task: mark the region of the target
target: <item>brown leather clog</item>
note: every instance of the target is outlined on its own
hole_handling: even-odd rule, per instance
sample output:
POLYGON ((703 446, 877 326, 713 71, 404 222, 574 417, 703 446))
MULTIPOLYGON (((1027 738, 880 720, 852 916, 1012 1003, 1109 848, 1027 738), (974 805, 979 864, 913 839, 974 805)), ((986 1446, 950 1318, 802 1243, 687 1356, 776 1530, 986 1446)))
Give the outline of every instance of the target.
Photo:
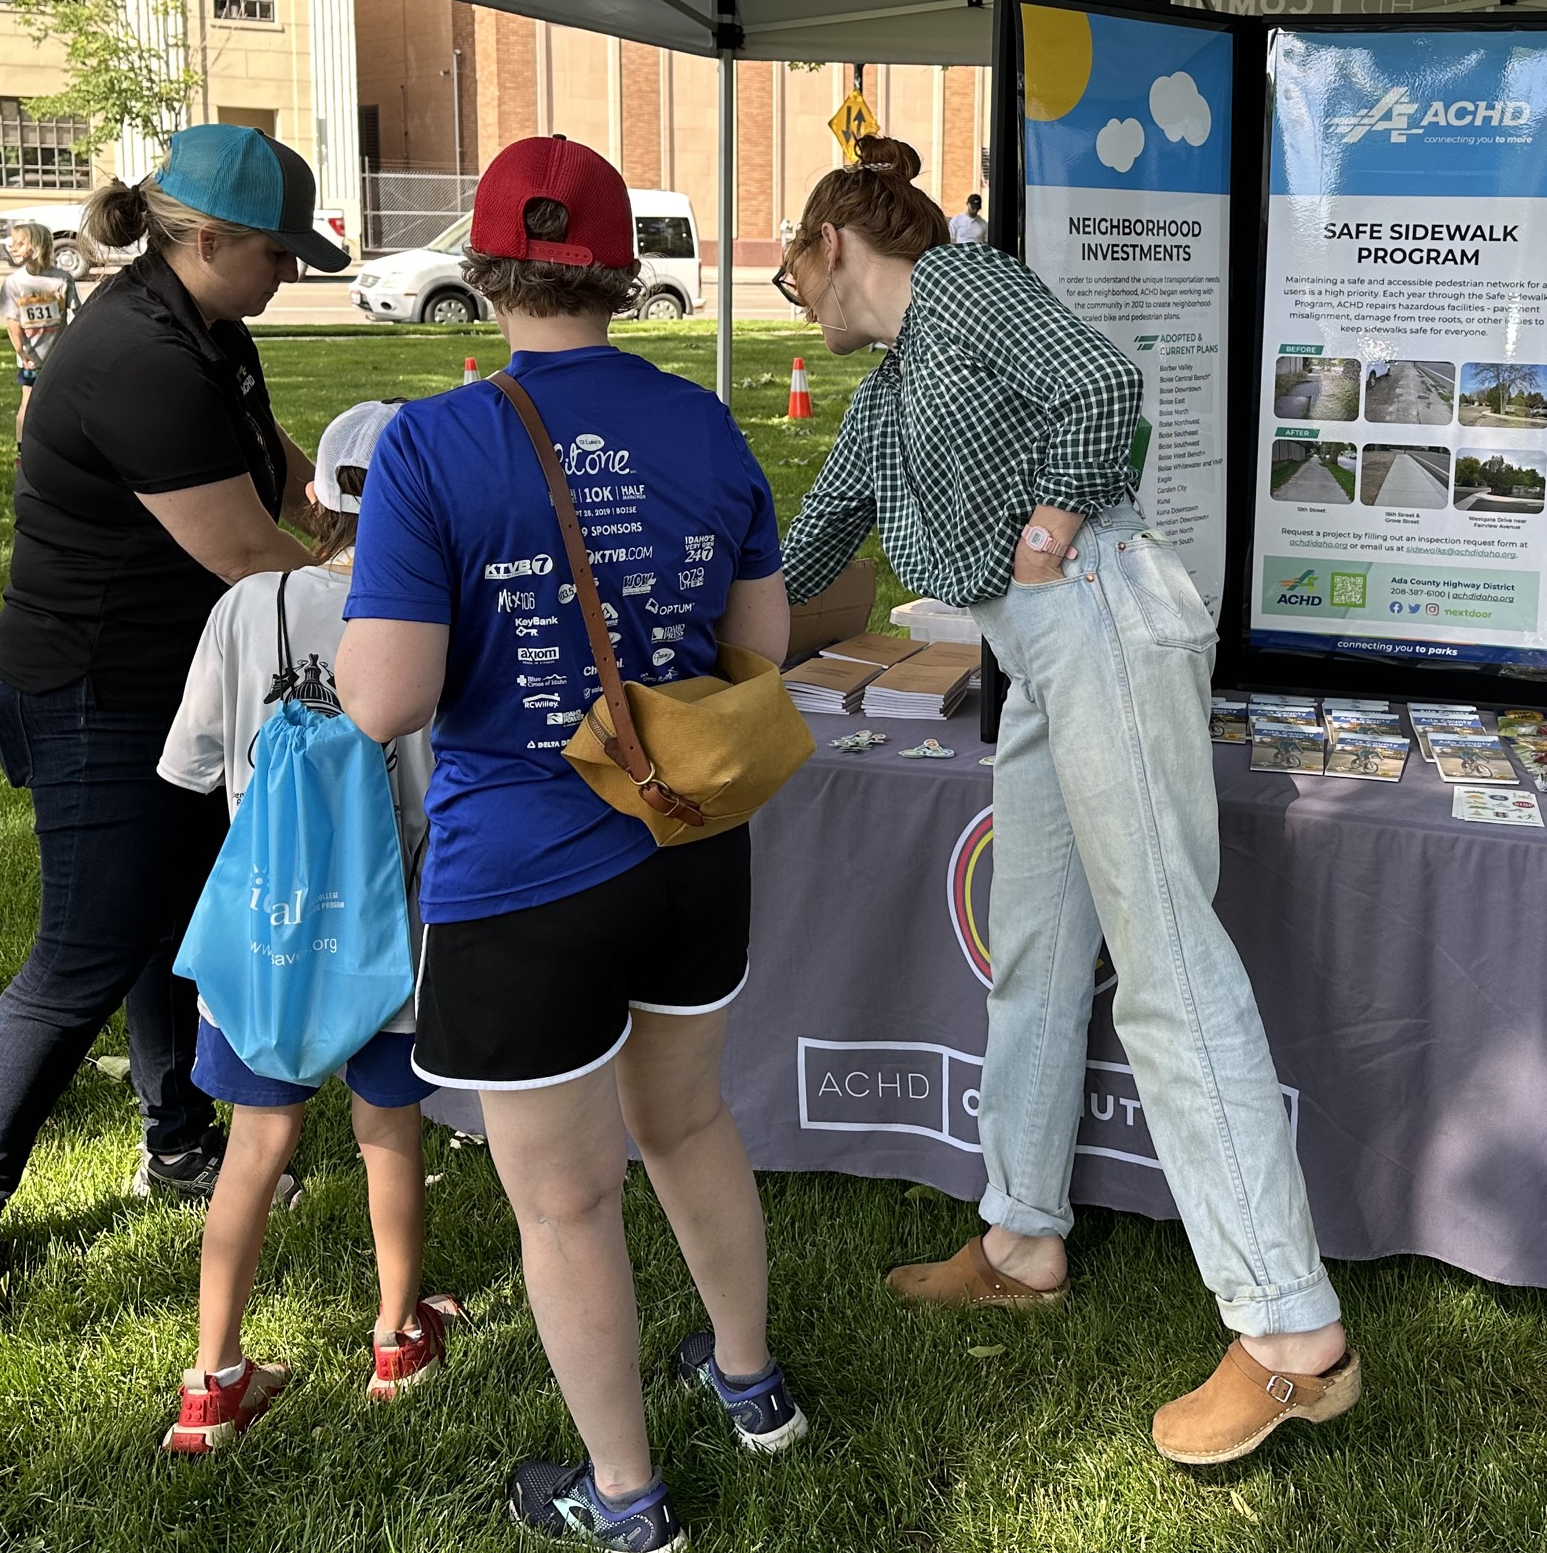
POLYGON ((1319 1375, 1269 1371, 1254 1360, 1237 1338, 1210 1379, 1190 1393, 1163 1406, 1154 1417, 1152 1434, 1157 1448, 1168 1459, 1191 1466, 1229 1462, 1251 1453, 1280 1423, 1297 1418, 1314 1423, 1325 1423, 1352 1408, 1361 1396, 1360 1357, 1350 1348, 1338 1363, 1319 1375))
POLYGON ((1014 1308, 1046 1307, 1061 1304, 1067 1298, 1070 1286, 1067 1278, 1055 1288, 1044 1290, 1032 1288, 996 1270, 987 1259, 981 1235, 972 1239, 948 1261, 906 1265, 893 1269, 886 1277, 886 1284, 901 1301, 912 1304, 931 1304, 955 1308, 995 1307, 1014 1308))

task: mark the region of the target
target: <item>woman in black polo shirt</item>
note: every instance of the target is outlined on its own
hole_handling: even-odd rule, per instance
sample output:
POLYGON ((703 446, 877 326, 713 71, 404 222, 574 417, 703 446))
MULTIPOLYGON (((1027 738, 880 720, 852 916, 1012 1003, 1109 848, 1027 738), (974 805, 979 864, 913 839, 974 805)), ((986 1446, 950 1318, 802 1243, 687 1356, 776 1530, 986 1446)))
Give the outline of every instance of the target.
POLYGON ((15 1189, 39 1129, 112 1011, 127 1004, 132 1074, 146 1124, 144 1183, 199 1197, 211 1191, 223 1144, 210 1102, 190 1084, 197 1021, 192 985, 171 978, 171 953, 223 837, 224 799, 194 795, 159 779, 155 767, 207 614, 227 585, 252 572, 302 567, 310 556, 276 521, 302 519, 311 464, 273 419, 254 342, 240 319, 262 313, 282 282, 297 280, 297 257, 320 270, 341 270, 348 256, 312 232, 315 180, 298 155, 253 129, 208 124, 177 133, 161 170, 132 190, 117 182, 92 196, 85 219, 88 237, 107 247, 147 238, 147 253, 101 286, 55 349, 34 390, 20 453, 13 566, 0 615, 0 760, 11 783, 32 789, 43 883, 39 932, 27 961, 0 997, 0 1207, 15 1189))

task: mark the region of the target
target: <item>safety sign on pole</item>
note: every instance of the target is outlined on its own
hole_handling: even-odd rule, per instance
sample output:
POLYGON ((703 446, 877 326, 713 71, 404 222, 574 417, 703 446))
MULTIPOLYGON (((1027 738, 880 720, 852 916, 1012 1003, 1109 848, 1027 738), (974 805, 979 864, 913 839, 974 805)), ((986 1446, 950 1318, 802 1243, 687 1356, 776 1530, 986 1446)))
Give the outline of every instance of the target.
POLYGON ((845 160, 850 163, 856 160, 856 145, 861 136, 878 132, 878 121, 858 89, 851 91, 829 122, 829 126, 842 147, 845 160))

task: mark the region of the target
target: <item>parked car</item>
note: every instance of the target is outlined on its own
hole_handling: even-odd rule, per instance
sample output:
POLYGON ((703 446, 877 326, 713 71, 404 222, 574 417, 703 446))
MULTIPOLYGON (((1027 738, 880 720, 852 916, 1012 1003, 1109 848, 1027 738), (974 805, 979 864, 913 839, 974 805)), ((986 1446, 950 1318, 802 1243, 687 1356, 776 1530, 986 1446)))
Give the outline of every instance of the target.
MULTIPOLYGON (((461 261, 472 218, 465 214, 424 247, 401 251, 366 260, 349 294, 351 301, 372 318, 392 322, 467 323, 492 317, 490 306, 462 278, 461 261)), ((636 250, 641 260, 645 291, 636 316, 651 320, 679 319, 702 307, 699 243, 691 203, 685 194, 659 190, 629 190, 635 223, 636 250)))
MULTIPOLYGON (((97 265, 115 266, 129 262, 141 251, 142 243, 123 249, 111 249, 99 252, 91 250, 79 232, 84 205, 48 203, 29 207, 0 210, 0 246, 4 241, 12 224, 33 221, 49 226, 54 235, 55 264, 78 281, 86 279, 97 265)), ((345 213, 339 209, 317 209, 314 213, 314 232, 341 247, 346 243, 345 213)), ((300 265, 301 274, 306 274, 306 266, 300 265)))

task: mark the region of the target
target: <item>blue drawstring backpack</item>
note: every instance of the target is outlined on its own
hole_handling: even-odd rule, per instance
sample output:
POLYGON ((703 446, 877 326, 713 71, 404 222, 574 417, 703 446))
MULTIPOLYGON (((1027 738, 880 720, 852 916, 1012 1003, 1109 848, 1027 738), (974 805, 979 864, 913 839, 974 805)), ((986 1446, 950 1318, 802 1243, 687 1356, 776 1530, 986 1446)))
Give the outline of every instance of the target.
POLYGON ((292 697, 298 676, 290 660, 282 578, 277 595, 280 670, 274 688, 283 699, 254 742, 253 775, 190 921, 173 969, 195 981, 206 1006, 238 1057, 259 1075, 316 1087, 365 1045, 396 1014, 414 989, 401 849, 384 753, 345 715, 324 715, 292 697))

